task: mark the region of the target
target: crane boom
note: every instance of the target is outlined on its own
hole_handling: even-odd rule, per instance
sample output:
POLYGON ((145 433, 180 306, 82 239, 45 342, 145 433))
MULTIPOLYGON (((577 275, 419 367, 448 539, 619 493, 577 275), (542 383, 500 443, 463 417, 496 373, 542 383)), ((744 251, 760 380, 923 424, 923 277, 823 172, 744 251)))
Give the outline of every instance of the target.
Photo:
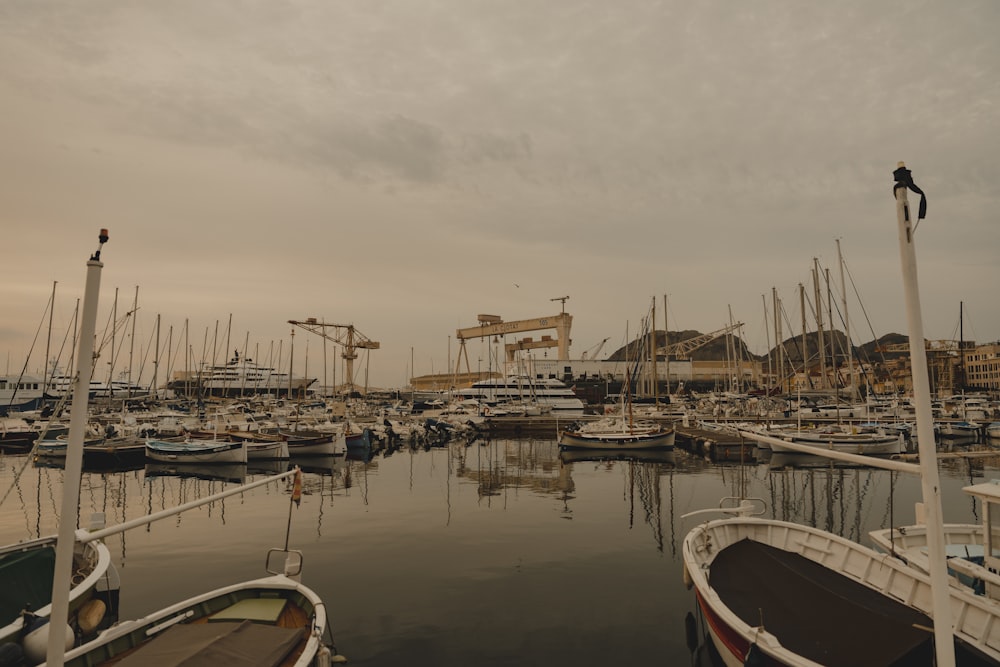
POLYGON ((288 320, 288 323, 306 330, 343 347, 342 357, 345 361, 346 388, 350 392, 355 391, 353 361, 358 358, 357 349, 380 349, 380 343, 370 339, 355 328, 353 324, 347 325, 320 322, 315 318, 308 318, 304 321, 288 320), (333 329, 333 334, 326 333, 328 329, 333 329))
POLYGON ((714 340, 743 326, 743 322, 737 322, 733 324, 715 331, 693 337, 670 345, 659 347, 657 351, 658 354, 672 354, 679 358, 687 358, 692 352, 714 340))

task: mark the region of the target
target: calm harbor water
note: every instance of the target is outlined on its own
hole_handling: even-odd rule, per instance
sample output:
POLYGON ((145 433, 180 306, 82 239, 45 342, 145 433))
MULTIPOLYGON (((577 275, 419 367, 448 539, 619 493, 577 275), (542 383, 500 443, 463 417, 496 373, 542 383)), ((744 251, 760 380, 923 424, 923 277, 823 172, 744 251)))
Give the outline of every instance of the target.
MULTIPOLYGON (((710 656, 694 655, 685 631, 685 617, 694 610, 694 594, 683 585, 680 551, 684 534, 704 516, 681 518, 686 513, 718 506, 721 497, 744 494, 765 499, 768 516, 809 524, 867 543, 868 530, 912 521, 921 486, 915 477, 875 469, 846 467, 810 457, 771 456, 769 461, 717 464, 678 450, 671 461, 562 461, 554 439, 497 439, 424 450, 402 449, 370 459, 304 461, 304 495, 300 507, 291 506, 286 482, 273 483, 108 539, 122 578, 122 618, 134 617, 207 588, 262 575, 267 548, 283 546, 291 508, 290 544, 304 553, 304 580, 325 599, 336 646, 355 665, 501 665, 712 664, 710 656)), ((92 512, 105 512, 110 525, 221 491, 240 479, 261 479, 267 471, 217 470, 218 479, 179 476, 171 469, 140 466, 130 470, 84 472, 80 518, 85 526, 92 512)), ((0 540, 5 543, 56 532, 63 470, 38 465, 23 454, 0 456, 0 540)), ((1000 457, 991 456, 940 461, 946 521, 980 521, 962 486, 1000 477, 1000 457)))

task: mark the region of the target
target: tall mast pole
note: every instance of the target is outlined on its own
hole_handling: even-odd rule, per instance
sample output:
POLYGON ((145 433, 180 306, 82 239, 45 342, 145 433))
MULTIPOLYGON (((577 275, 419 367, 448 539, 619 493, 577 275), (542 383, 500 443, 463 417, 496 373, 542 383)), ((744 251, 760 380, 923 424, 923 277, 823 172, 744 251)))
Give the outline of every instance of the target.
POLYGON ((53 323, 53 315, 55 304, 55 295, 57 282, 54 281, 49 307, 49 322, 45 358, 43 366, 43 393, 48 390, 48 379, 50 375, 54 375, 54 368, 50 374, 49 368, 50 366, 50 361, 49 357, 50 351, 51 335, 53 323))
POLYGON ((112 312, 111 350, 109 365, 109 371, 106 389, 110 400, 112 382, 114 377, 114 372, 117 354, 116 347, 117 317, 118 289, 116 286, 112 312))
POLYGON ((767 369, 768 381, 764 384, 769 393, 769 387, 774 383, 775 377, 775 365, 772 353, 772 348, 770 344, 770 330, 767 325, 767 321, 768 313, 766 296, 762 294, 762 301, 764 317, 764 325, 766 337, 767 349, 767 369))
MULTIPOLYGON (((954 640, 943 530, 943 517, 933 424, 926 350, 924 340, 914 241, 915 226, 912 220, 907 198, 907 186, 924 195, 913 183, 910 172, 900 161, 894 175, 899 247, 903 274, 915 408, 923 503, 925 509, 933 609, 935 648, 938 667, 951 667, 955 665, 954 640)), ((922 201, 918 221, 925 216, 925 205, 922 201)))
POLYGON ((50 665, 63 665, 67 637, 64 631, 67 626, 76 525, 79 512, 79 497, 83 455, 83 443, 88 413, 90 382, 95 364, 94 341, 102 265, 100 258, 101 249, 109 238, 107 229, 101 229, 99 236, 99 247, 87 263, 87 273, 80 335, 65 463, 65 473, 54 569, 51 611, 46 663, 50 665))
POLYGON ((809 377, 807 367, 807 353, 806 328, 806 314, 805 303, 804 284, 798 283, 800 301, 801 323, 802 338, 801 339, 801 358, 803 366, 803 375, 805 381, 809 381, 809 377))
POLYGON ((670 386, 670 365, 669 361, 670 357, 669 348, 670 343, 669 338, 668 316, 667 297, 665 293, 663 296, 664 308, 663 306, 664 314, 665 346, 665 365, 666 387, 666 391, 668 402, 671 393, 670 386))
POLYGON ((655 316, 656 304, 655 296, 652 300, 650 322, 651 320, 650 333, 650 342, 649 346, 651 358, 651 372, 650 372, 654 405, 658 406, 659 404, 657 365, 656 340, 655 330, 656 318, 655 316))
POLYGON ((813 279, 815 303, 815 316, 817 327, 817 344, 819 357, 820 373, 820 389, 827 389, 826 363, 826 357, 823 316, 822 298, 819 281, 819 273, 818 258, 814 258, 813 279))
POLYGON ((781 326, 780 307, 776 288, 772 286, 772 297, 774 316, 775 343, 777 347, 778 355, 777 364, 780 390, 784 391, 785 368, 784 357, 784 345, 781 326))
MULTIPOLYGON (((161 318, 160 314, 157 314, 156 323, 155 350, 153 364, 153 381, 152 386, 154 399, 158 399, 158 375, 160 351, 160 334, 161 318)), ((168 367, 169 365, 169 341, 168 343, 168 367)))
POLYGON ((837 247, 838 263, 840 271, 840 282, 842 297, 842 304, 845 335, 847 350, 847 362, 849 367, 851 387, 850 391, 851 401, 857 400, 858 387, 856 371, 853 358, 853 348, 849 323, 847 296, 844 274, 844 263, 842 257, 840 241, 838 238, 836 242, 837 247))
POLYGON ((136 316, 138 298, 139 286, 136 286, 132 311, 131 312, 131 331, 130 340, 129 367, 127 376, 128 380, 127 397, 132 398, 132 389, 133 379, 132 374, 134 355, 136 316))

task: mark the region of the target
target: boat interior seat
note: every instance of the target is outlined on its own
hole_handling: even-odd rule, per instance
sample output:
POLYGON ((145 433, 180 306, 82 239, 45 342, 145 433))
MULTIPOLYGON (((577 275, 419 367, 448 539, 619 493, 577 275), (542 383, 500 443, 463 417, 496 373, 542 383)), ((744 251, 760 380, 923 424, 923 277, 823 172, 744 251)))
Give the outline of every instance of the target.
POLYGON ((116 667, 216 667, 220 665, 262 667, 277 667, 295 650, 306 631, 304 627, 294 628, 282 628, 244 620, 174 625, 152 640, 145 643, 118 663, 116 667))

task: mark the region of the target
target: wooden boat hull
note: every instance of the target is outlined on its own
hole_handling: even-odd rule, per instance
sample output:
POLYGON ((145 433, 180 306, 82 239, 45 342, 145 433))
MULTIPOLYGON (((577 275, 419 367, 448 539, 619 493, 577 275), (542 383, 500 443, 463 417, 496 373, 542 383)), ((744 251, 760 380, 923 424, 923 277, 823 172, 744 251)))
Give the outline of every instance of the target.
MULTIPOLYGON (((770 664, 793 666, 827 664, 887 664, 900 656, 926 652, 933 635, 924 631, 914 632, 914 626, 929 626, 932 603, 929 577, 862 545, 830 533, 794 523, 744 517, 707 522, 689 531, 682 546, 685 582, 694 588, 709 626, 712 640, 727 665, 741 666, 752 643, 770 664), (823 589, 837 591, 831 600, 823 598, 823 589)), ((961 651, 1000 660, 1000 626, 997 606, 962 589, 950 590, 955 632, 961 651)))
MULTIPOLYGON (((869 455, 890 455, 905 452, 905 446, 900 435, 867 437, 863 433, 857 436, 825 434, 806 435, 796 434, 784 436, 783 438, 795 443, 821 449, 827 449, 847 453, 869 455)), ((772 451, 777 452, 793 453, 798 450, 783 447, 778 443, 770 442, 772 451)))
POLYGON ((561 432, 559 440, 560 447, 570 449, 619 450, 673 449, 675 440, 675 430, 661 431, 634 433, 615 431, 600 432, 568 431, 561 432))
POLYGON ((151 461, 169 463, 220 464, 247 463, 247 451, 245 442, 174 442, 149 440, 146 444, 146 458, 151 461))
POLYGON ((345 445, 348 450, 370 450, 372 446, 371 433, 370 429, 366 428, 358 433, 345 434, 345 445))
MULTIPOLYGON (((283 575, 275 576, 244 582, 205 593, 168 607, 137 620, 122 622, 100 634, 96 639, 67 652, 64 665, 81 667, 117 662, 125 658, 143 665, 142 654, 148 639, 150 651, 154 642, 176 646, 186 642, 167 635, 179 627, 186 632, 195 631, 207 623, 221 635, 230 627, 248 619, 255 620, 250 626, 263 625, 266 632, 275 632, 282 628, 301 630, 296 638, 281 634, 282 650, 290 651, 281 664, 305 667, 316 664, 317 656, 329 650, 322 641, 327 621, 325 606, 317 594, 299 582, 283 575)), ((226 664, 240 664, 230 654, 226 664)), ((274 643, 268 643, 262 650, 271 650, 274 643)))
POLYGON ((246 441, 247 461, 274 460, 281 460, 288 459, 290 455, 288 444, 286 440, 278 440, 274 441, 246 441))
POLYGON ((309 456, 332 456, 345 453, 342 444, 342 435, 327 434, 311 436, 303 436, 292 434, 288 434, 287 444, 290 457, 309 456))

